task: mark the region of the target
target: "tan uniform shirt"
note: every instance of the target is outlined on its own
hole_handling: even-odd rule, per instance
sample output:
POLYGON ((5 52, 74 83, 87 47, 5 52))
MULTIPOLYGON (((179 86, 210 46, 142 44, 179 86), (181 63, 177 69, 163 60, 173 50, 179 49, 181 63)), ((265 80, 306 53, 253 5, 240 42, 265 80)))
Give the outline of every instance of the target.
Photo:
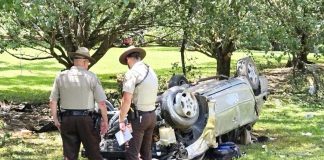
POLYGON ((50 100, 58 101, 60 97, 60 104, 62 109, 88 110, 94 110, 94 101, 98 102, 106 100, 106 96, 99 80, 95 74, 89 71, 79 67, 74 66, 70 69, 59 73, 54 82, 52 91, 50 96, 50 100))
POLYGON ((123 92, 133 93, 133 97, 132 102, 136 105, 138 110, 143 111, 150 111, 155 109, 155 102, 157 97, 158 87, 158 81, 157 77, 155 73, 151 68, 151 67, 147 68, 147 66, 141 61, 136 63, 135 63, 133 67, 125 74, 123 85, 123 92), (149 69, 149 72, 147 76, 142 83, 135 88, 135 85, 142 81, 145 76, 147 72, 147 69, 149 69))

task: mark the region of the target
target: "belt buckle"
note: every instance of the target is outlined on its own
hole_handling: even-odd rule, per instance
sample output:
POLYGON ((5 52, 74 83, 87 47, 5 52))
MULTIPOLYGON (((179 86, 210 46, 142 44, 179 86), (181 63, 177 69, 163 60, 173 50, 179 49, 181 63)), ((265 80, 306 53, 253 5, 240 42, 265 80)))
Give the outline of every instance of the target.
POLYGON ((90 112, 91 111, 87 110, 83 112, 85 113, 82 115, 90 115, 90 112))
POLYGON ((84 115, 88 115, 89 113, 89 111, 87 110, 82 110, 84 111, 80 110, 78 111, 72 111, 75 113, 73 115, 79 116, 82 115, 83 116, 84 115))

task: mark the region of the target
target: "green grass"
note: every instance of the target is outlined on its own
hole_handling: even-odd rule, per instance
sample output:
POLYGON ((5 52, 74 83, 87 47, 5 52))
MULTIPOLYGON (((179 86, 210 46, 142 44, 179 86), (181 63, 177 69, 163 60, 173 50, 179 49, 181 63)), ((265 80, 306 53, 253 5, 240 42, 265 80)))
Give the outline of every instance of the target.
POLYGON ((247 154, 241 159, 308 159, 319 160, 324 159, 324 126, 323 122, 324 116, 324 106, 319 106, 312 104, 304 105, 292 100, 291 97, 274 96, 270 96, 270 99, 265 104, 259 120, 253 128, 255 133, 273 138, 271 141, 263 143, 257 143, 239 147, 247 154))
MULTIPOLYGON (((0 101, 6 100, 16 102, 31 101, 37 103, 43 103, 47 102, 54 78, 59 71, 65 67, 52 59, 50 60, 34 61, 19 60, 5 53, 0 55, 1 56, 0 65, 0 101)), ((156 46, 152 47, 146 47, 147 55, 144 61, 155 69, 158 75, 162 77, 160 83, 165 83, 171 77, 173 73, 181 73, 181 69, 171 69, 173 63, 179 63, 180 67, 180 59, 179 48, 173 47, 163 47, 156 46)), ((113 48, 95 65, 90 70, 96 73, 102 82, 103 86, 107 92, 117 89, 116 80, 117 75, 127 71, 127 67, 120 64, 118 60, 119 56, 124 49, 122 48, 113 48)), ((187 65, 195 66, 197 69, 193 71, 195 77, 191 77, 191 79, 197 79, 199 75, 205 77, 215 75, 216 71, 216 60, 197 52, 188 51, 185 56, 188 58, 196 58, 198 59, 187 62, 187 65)), ((272 67, 283 67, 288 57, 284 57, 280 63, 271 58, 270 61, 263 57, 264 53, 260 51, 253 51, 252 53, 258 66, 260 69, 272 67)), ((231 72, 233 74, 236 66, 235 64, 236 60, 249 54, 248 52, 239 51, 234 53, 232 57, 231 72)), ((23 50, 18 52, 33 52, 30 50, 23 50)), ((324 63, 324 59, 316 61, 319 62, 324 63)), ((313 60, 312 56, 308 56, 313 60)), ((276 52, 275 55, 280 53, 276 52)))
MULTIPOLYGON (((311 159, 316 160, 324 159, 324 107, 315 102, 306 102, 305 99, 292 95, 270 95, 268 100, 265 104, 259 120, 254 127, 254 133, 267 136, 273 138, 271 142, 253 144, 244 146, 240 145, 241 150, 247 154, 240 159, 287 159, 291 160, 300 159, 311 159), (311 136, 302 135, 306 133, 311 133, 311 136), (314 115, 310 119, 307 115, 314 115)), ((47 103, 48 98, 55 75, 64 67, 53 60, 35 61, 25 61, 16 59, 6 54, 2 54, 0 62, 0 101, 5 100, 18 103, 26 101, 37 103, 47 103)), ((62 143, 58 132, 27 135, 21 135, 17 132, 2 130, 6 124, 0 118, 0 160, 15 159, 62 159, 62 143)), ((146 47, 147 55, 145 62, 152 66, 161 77, 161 83, 163 83, 171 77, 172 73, 181 73, 179 67, 177 70, 171 69, 173 63, 180 62, 179 48, 153 46, 155 47, 146 47)), ((103 59, 90 69, 98 75, 101 80, 106 92, 117 89, 116 76, 126 71, 128 67, 119 64, 118 60, 119 56, 123 49, 119 48, 112 48, 103 58, 103 59)), ((216 61, 206 56, 196 52, 186 52, 186 57, 196 57, 196 60, 188 62, 188 65, 193 65, 197 67, 195 76, 200 76, 204 77, 214 75, 216 70, 216 61)), ((259 68, 272 68, 284 66, 287 59, 285 56, 280 63, 273 59, 269 61, 263 57, 263 52, 257 51, 253 51, 253 56, 259 68)), ((242 57, 246 56, 247 52, 235 52, 232 57, 231 72, 233 75, 236 60, 242 57)), ((324 59, 315 60, 310 54, 309 59, 318 63, 324 63, 324 59)), ((281 54, 276 52, 275 55, 281 54)))
MULTIPOLYGON (((291 100, 291 97, 285 97, 272 95, 263 107, 260 118, 253 128, 253 133, 260 135, 264 135, 273 138, 271 141, 263 143, 256 143, 248 145, 240 145, 241 151, 247 153, 241 159, 253 160, 257 159, 262 160, 272 160, 283 159, 292 160, 301 159, 320 160, 324 159, 324 125, 323 121, 324 117, 324 106, 315 106, 311 104, 304 105, 291 100), (307 133, 311 133, 311 136, 303 135, 307 133)), ((61 159, 62 152, 61 147, 62 143, 58 132, 50 132, 52 133, 33 134, 30 136, 11 135, 11 137, 4 141, 4 145, 0 146, 0 160, 13 159, 44 159, 61 159)), ((0 138, 5 135, 0 133, 0 138)))
POLYGON ((26 160, 47 159, 62 159, 62 155, 61 146, 62 145, 60 137, 57 133, 53 132, 51 133, 34 134, 32 135, 26 136, 19 135, 19 137, 15 136, 10 137, 10 141, 5 142, 4 146, 0 147, 0 159, 3 160, 13 159, 22 160, 22 159, 26 160))
MULTIPOLYGON (((1 56, 0 65, 0 101, 7 100, 17 102, 32 101, 38 103, 43 103, 47 101, 49 96, 52 84, 55 77, 60 70, 65 68, 53 59, 52 60, 34 61, 29 61, 16 59, 5 53, 0 55, 1 56)), ((90 69, 92 71, 96 73, 102 82, 103 86, 107 92, 111 90, 116 90, 116 76, 127 71, 127 66, 121 65, 118 59, 124 48, 111 48, 108 52, 97 64, 90 69)), ((146 47, 147 55, 144 61, 156 70, 157 74, 168 79, 171 77, 173 72, 181 73, 180 69, 171 71, 172 63, 180 62, 179 48, 171 47, 160 47, 156 46, 154 47, 146 47)), ((192 52, 188 51, 186 54, 187 58, 194 57, 198 59, 187 64, 197 65, 197 66, 205 76, 215 75, 216 71, 216 60, 215 60, 197 52, 192 52)), ((236 52, 233 57, 233 62, 246 54, 242 52, 236 52)), ((234 62, 231 68, 235 67, 234 62)))

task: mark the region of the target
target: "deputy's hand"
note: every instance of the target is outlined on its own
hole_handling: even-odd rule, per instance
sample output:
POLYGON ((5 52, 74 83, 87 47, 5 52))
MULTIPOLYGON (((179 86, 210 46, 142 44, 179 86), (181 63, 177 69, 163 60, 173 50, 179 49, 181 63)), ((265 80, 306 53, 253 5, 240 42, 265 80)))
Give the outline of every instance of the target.
POLYGON ((126 128, 128 128, 131 134, 133 132, 131 123, 127 123, 126 128))
POLYGON ((108 124, 108 122, 106 121, 101 121, 100 130, 100 134, 102 135, 106 133, 107 133, 108 129, 109 129, 108 124))
POLYGON ((59 119, 54 119, 54 123, 55 125, 58 129, 60 132, 60 127, 61 125, 59 121, 57 120, 59 119))
POLYGON ((121 131, 125 131, 126 127, 126 126, 125 122, 119 122, 119 127, 121 131))

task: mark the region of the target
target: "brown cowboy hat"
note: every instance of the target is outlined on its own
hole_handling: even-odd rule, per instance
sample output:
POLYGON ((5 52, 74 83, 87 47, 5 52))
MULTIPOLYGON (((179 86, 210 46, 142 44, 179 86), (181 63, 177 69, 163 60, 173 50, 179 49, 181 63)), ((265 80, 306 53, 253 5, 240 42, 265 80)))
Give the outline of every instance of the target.
POLYGON ((76 56, 80 56, 85 58, 88 59, 91 63, 95 62, 95 59, 94 59, 90 56, 89 51, 86 47, 80 47, 74 52, 68 52, 68 55, 72 58, 76 56))
POLYGON ((126 50, 121 54, 119 58, 119 62, 124 65, 127 65, 127 62, 126 57, 130 54, 136 52, 140 54, 138 55, 142 58, 140 59, 144 59, 144 58, 146 55, 146 51, 144 49, 133 46, 129 46, 131 47, 126 48, 126 50))

